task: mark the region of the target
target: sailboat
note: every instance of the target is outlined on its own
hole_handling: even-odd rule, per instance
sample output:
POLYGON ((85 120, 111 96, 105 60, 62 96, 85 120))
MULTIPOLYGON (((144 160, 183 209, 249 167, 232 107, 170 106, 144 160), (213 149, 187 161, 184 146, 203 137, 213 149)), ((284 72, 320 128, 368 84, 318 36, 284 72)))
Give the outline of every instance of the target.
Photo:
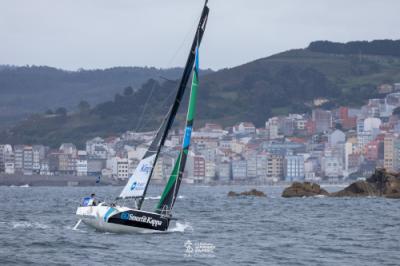
POLYGON ((135 232, 158 231, 166 231, 168 228, 172 219, 172 210, 174 206, 182 180, 189 149, 196 107, 196 101, 199 82, 199 48, 206 27, 209 11, 206 0, 201 15, 190 51, 179 85, 174 101, 164 119, 147 151, 118 197, 116 198, 116 202, 132 202, 133 207, 121 206, 115 203, 109 204, 103 202, 95 204, 87 197, 77 209, 76 214, 80 219, 74 228, 78 227, 81 221, 86 224, 95 228, 100 231, 117 232, 135 232), (160 199, 154 211, 148 211, 142 210, 143 203, 148 189, 153 172, 163 146, 174 121, 179 108, 190 77, 193 71, 193 74, 187 113, 186 123, 182 145, 171 174, 166 184, 160 199))

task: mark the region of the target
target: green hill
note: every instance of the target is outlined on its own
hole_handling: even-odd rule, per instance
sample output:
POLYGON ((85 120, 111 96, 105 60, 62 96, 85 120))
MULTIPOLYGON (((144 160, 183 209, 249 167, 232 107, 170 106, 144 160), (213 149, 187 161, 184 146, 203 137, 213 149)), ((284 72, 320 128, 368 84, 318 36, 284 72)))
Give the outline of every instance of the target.
MULTIPOLYGON (((197 125, 207 122, 216 122, 228 126, 240 121, 251 121, 261 127, 269 117, 294 112, 310 112, 312 99, 324 97, 330 100, 326 108, 344 105, 359 106, 365 103, 367 99, 382 96, 378 94, 376 87, 383 83, 400 82, 400 58, 395 55, 350 54, 322 52, 316 52, 308 48, 288 51, 232 68, 222 70, 203 76, 200 80, 199 100, 197 125)), ((171 81, 160 84, 159 81, 150 80, 139 90, 132 94, 128 93, 115 95, 114 100, 102 103, 89 110, 75 114, 54 116, 35 115, 0 136, 4 141, 14 143, 46 143, 55 146, 62 142, 70 141, 81 144, 90 137, 115 135, 125 131, 138 129, 143 130, 156 129, 168 108, 177 85, 171 81)))
POLYGON ((89 70, 69 71, 43 66, 34 66, 16 67, 2 65, 0 69, 0 128, 18 121, 35 112, 43 112, 50 108, 64 107, 70 110, 76 110, 77 103, 82 100, 86 100, 91 104, 96 104, 111 99, 115 94, 127 86, 131 86, 135 89, 140 88, 142 84, 151 78, 158 78, 161 76, 172 79, 178 78, 182 70, 180 68, 160 69, 143 67, 118 67, 101 70, 89 70))

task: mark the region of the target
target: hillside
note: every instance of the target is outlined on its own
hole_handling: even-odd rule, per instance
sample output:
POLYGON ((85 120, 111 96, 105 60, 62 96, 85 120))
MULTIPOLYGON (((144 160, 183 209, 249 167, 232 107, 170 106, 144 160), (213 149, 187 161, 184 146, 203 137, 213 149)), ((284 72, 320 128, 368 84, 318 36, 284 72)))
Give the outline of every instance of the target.
POLYGON ((119 67, 101 70, 90 70, 68 71, 49 67, 37 66, 15 67, 2 65, 0 69, 0 128, 6 124, 10 124, 23 118, 30 114, 37 112, 42 112, 51 108, 64 107, 70 110, 76 110, 78 102, 84 99, 93 105, 111 99, 114 95, 125 87, 130 86, 137 89, 150 78, 154 78, 158 79, 160 76, 172 79, 178 78, 181 72, 179 68, 165 69, 133 67, 119 67))
MULTIPOLYGON (((344 54, 311 51, 310 48, 288 51, 232 68, 208 74, 200 79, 200 89, 198 97, 198 118, 195 125, 200 125, 205 122, 217 122, 227 126, 232 125, 238 121, 251 121, 261 127, 270 116, 284 114, 291 112, 309 112, 312 100, 322 96, 331 100, 326 109, 342 105, 359 106, 370 98, 383 96, 378 94, 376 87, 383 83, 400 82, 400 58, 392 55, 344 54)), ((157 128, 169 105, 177 83, 150 80, 139 90, 131 94, 115 95, 114 100, 102 103, 89 110, 71 115, 46 116, 38 115, 32 117, 0 136, 4 141, 15 143, 47 143, 55 146, 62 142, 69 141, 81 144, 88 138, 96 136, 107 136, 135 129, 145 130, 157 128), (144 116, 140 117, 145 105, 147 106, 144 116)))

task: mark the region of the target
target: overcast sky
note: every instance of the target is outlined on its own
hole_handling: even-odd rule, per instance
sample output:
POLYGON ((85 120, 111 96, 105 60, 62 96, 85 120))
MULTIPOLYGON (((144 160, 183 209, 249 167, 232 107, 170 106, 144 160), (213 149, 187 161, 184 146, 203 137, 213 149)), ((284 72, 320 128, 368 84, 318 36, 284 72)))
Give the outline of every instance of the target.
MULTIPOLYGON (((203 0, 33 0, 0 0, 0 64, 27 65, 46 65, 73 70, 80 68, 104 68, 116 66, 149 66, 164 67, 183 66, 203 4, 203 0)), ((352 41, 350 40, 400 39, 400 1, 396 0, 210 0, 209 5, 211 9, 208 26, 201 50, 201 67, 217 69, 239 65, 249 61, 289 49, 306 47, 312 40, 352 41)))

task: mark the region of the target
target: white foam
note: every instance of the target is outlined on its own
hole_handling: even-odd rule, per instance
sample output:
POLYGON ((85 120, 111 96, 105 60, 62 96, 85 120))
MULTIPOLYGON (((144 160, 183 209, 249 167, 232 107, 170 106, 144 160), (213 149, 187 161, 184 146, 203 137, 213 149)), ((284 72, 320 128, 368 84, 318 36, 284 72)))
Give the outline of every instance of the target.
POLYGON ((193 227, 189 224, 191 223, 184 223, 176 222, 175 226, 173 227, 171 227, 166 231, 171 232, 178 232, 193 231, 193 227))
POLYGON ((31 228, 44 229, 48 229, 49 227, 50 226, 40 223, 36 222, 22 221, 20 222, 12 222, 12 228, 16 229, 19 228, 31 228))
POLYGON ((144 199, 149 200, 157 200, 161 199, 161 196, 156 196, 154 197, 147 197, 144 199))
POLYGON ((31 186, 29 184, 25 184, 23 185, 18 186, 14 185, 11 185, 8 187, 13 188, 28 188, 31 186))
MULTIPOLYGON (((161 199, 161 195, 157 196, 154 196, 152 198, 152 196, 144 198, 147 200, 157 200, 161 199)), ((178 196, 178 199, 182 199, 186 198, 186 197, 182 195, 183 196, 178 196)))
POLYGON ((81 230, 82 226, 80 226, 77 228, 76 229, 71 226, 64 226, 63 228, 67 230, 71 230, 77 232, 83 233, 87 233, 88 231, 82 229, 81 230))

